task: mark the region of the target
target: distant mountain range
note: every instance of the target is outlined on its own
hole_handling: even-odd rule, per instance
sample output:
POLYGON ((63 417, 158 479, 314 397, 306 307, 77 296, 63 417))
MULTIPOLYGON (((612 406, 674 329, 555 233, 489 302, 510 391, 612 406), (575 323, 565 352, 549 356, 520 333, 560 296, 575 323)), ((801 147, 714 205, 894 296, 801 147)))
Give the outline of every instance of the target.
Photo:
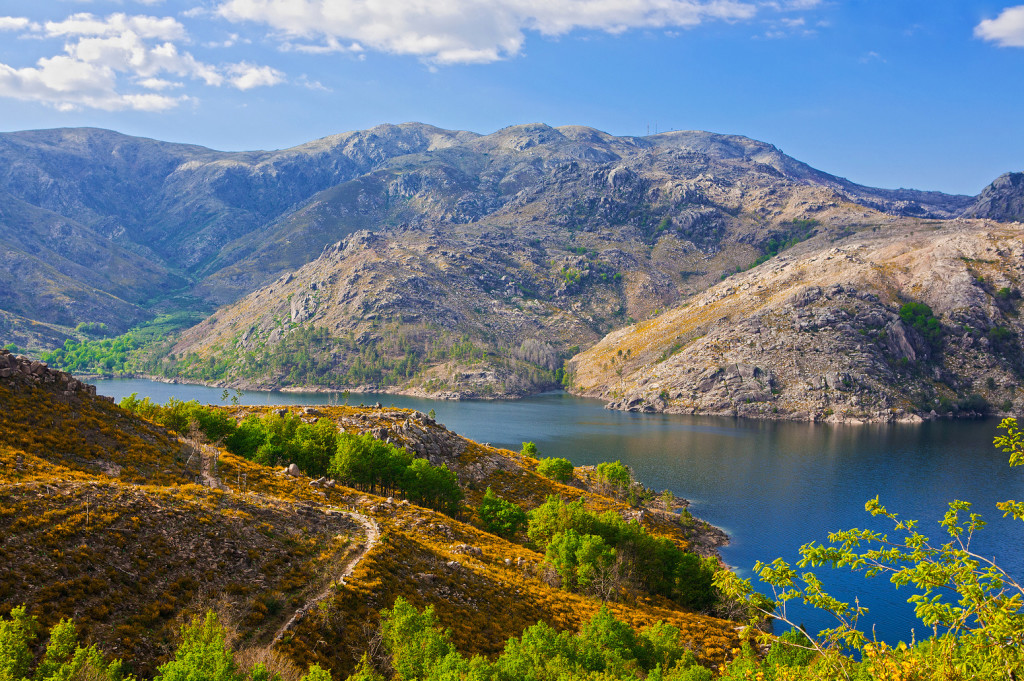
POLYGON ((674 132, 644 137, 616 137, 586 127, 513 126, 486 136, 413 123, 335 135, 282 151, 228 153, 84 128, 0 134, 0 221, 6 236, 0 248, 0 341, 43 349, 61 344, 80 323, 103 322, 111 333, 123 331, 162 312, 188 310, 212 315, 177 338, 157 367, 172 377, 241 386, 375 387, 454 396, 512 396, 541 389, 560 380, 563 361, 613 331, 660 312, 801 241, 811 251, 868 230, 881 237, 910 226, 965 217, 1004 221, 1022 218, 1022 174, 1004 175, 977 197, 865 187, 814 169, 763 142, 704 132, 674 132))

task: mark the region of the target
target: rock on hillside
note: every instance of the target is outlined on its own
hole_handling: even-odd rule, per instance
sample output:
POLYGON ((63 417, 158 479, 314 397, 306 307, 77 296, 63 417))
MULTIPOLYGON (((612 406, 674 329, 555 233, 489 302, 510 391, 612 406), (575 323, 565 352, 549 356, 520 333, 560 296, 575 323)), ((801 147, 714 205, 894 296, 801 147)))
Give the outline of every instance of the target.
POLYGON ((70 374, 48 368, 47 364, 22 356, 17 356, 5 349, 0 349, 0 379, 8 386, 16 387, 35 385, 64 397, 96 396, 96 387, 77 380, 70 374))
POLYGON ((1024 221, 1024 173, 1005 173, 983 190, 972 205, 962 213, 966 217, 985 218, 1004 222, 1019 221, 1024 221))
POLYGON ((785 220, 829 217, 834 207, 852 203, 897 215, 951 218, 971 202, 969 197, 905 190, 891 191, 864 187, 814 169, 787 156, 772 145, 742 137, 694 131, 639 137, 616 137, 584 126, 515 125, 484 136, 451 132, 451 143, 394 157, 369 172, 326 189, 256 233, 248 234, 225 246, 221 256, 206 269, 213 270, 196 289, 205 297, 225 303, 309 261, 313 253, 357 230, 406 225, 447 230, 456 225, 475 225, 481 230, 496 227, 520 235, 537 231, 554 236, 563 231, 597 234, 614 241, 654 243, 663 235, 679 235, 706 253, 717 251, 737 242, 756 248, 786 230, 785 220))
POLYGON ((574 393, 606 399, 613 409, 730 415, 805 420, 856 421, 914 420, 934 414, 1019 411, 1024 405, 1024 396, 1016 389, 1024 375, 1023 325, 1019 315, 1024 274, 1024 227, 975 221, 900 223, 882 231, 863 231, 832 244, 805 243, 745 273, 735 275, 654 319, 615 332, 570 362, 574 393), (939 332, 900 314, 905 302, 928 304, 940 324, 939 332))

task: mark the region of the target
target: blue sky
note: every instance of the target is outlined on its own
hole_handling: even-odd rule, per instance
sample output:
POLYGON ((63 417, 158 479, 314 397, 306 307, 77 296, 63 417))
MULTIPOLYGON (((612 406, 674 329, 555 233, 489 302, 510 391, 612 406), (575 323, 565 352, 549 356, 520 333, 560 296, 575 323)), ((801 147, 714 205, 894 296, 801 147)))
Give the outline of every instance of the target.
POLYGON ((920 188, 974 194, 1002 172, 1024 169, 1024 4, 962 0, 137 0, 0 0, 0 131, 67 126, 98 126, 144 136, 226 149, 282 148, 326 135, 388 122, 416 121, 486 133, 515 123, 582 124, 625 136, 669 129, 699 129, 744 135, 776 144, 785 152, 816 167, 872 186, 920 188))

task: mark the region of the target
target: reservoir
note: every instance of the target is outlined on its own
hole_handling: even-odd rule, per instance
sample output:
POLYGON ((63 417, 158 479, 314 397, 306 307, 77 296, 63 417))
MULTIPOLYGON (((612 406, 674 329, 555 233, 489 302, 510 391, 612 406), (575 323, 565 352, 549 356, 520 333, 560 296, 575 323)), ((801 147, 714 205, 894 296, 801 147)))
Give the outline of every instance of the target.
MULTIPOLYGON (((1024 524, 1003 519, 994 503, 1010 499, 1024 500, 1024 467, 1010 469, 1007 456, 992 446, 998 420, 940 421, 916 425, 831 425, 605 411, 601 402, 555 393, 514 401, 439 401, 384 394, 351 394, 348 404, 372 403, 435 412, 438 420, 450 429, 476 441, 517 450, 525 440, 535 442, 542 456, 563 456, 577 465, 622 460, 646 486, 692 500, 693 514, 727 531, 732 542, 721 550, 724 560, 747 578, 755 561, 797 560, 802 543, 827 541, 828 532, 858 527, 887 532, 892 540, 903 539, 886 523, 865 513, 864 502, 875 497, 902 519, 919 519, 919 530, 936 545, 950 541, 938 524, 950 500, 970 501, 990 524, 974 537, 970 550, 995 561, 1018 579, 1024 575, 1024 524)), ((867 580, 861 575, 822 567, 814 569, 834 596, 849 603, 857 599, 871 611, 860 621, 860 629, 890 643, 930 634, 914 616, 906 586, 897 591, 884 575, 867 580)), ((98 392, 118 399, 134 392, 162 403, 171 398, 225 405, 221 388, 155 382, 143 379, 95 380, 98 392)), ((239 404, 274 405, 344 403, 344 398, 334 394, 242 391, 239 404)), ((810 609, 790 609, 790 618, 815 632, 836 622, 810 609)))

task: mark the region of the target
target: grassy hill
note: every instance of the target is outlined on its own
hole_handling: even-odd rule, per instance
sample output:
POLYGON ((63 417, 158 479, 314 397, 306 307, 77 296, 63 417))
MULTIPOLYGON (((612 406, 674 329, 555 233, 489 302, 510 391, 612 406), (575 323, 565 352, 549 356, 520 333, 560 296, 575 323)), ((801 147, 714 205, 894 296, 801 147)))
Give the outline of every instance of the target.
MULTIPOLYGON (((284 472, 231 453, 190 427, 184 435, 116 406, 68 376, 0 352, 0 401, 5 411, 0 436, 0 615, 23 603, 47 628, 66 616, 74 618, 83 639, 126 661, 134 672, 147 677, 172 654, 181 622, 212 608, 228 626, 231 644, 251 659, 274 659, 278 669, 296 669, 315 661, 343 679, 374 644, 380 613, 401 597, 419 607, 434 606, 438 622, 451 630, 452 643, 465 654, 497 655, 509 639, 541 620, 560 630, 577 631, 602 605, 597 597, 560 588, 540 551, 520 532, 509 540, 484 531, 475 510, 488 486, 529 510, 553 493, 570 501, 585 495, 588 510, 636 515, 638 511, 578 476, 565 485, 535 473, 536 459, 466 441, 416 412, 338 407, 280 410, 309 424, 326 418, 340 430, 380 435, 452 468, 466 497, 458 513, 444 514, 411 503, 284 472), (3 372, 4 362, 18 366, 3 372)), ((703 665, 722 663, 738 644, 734 623, 691 611, 666 597, 626 589, 608 606, 617 618, 640 630, 661 620, 676 625, 703 665)), ((687 531, 666 515, 647 510, 643 518, 650 531, 687 547, 687 531)), ((233 422, 246 416, 281 418, 277 409, 231 407, 217 410, 233 422)))

